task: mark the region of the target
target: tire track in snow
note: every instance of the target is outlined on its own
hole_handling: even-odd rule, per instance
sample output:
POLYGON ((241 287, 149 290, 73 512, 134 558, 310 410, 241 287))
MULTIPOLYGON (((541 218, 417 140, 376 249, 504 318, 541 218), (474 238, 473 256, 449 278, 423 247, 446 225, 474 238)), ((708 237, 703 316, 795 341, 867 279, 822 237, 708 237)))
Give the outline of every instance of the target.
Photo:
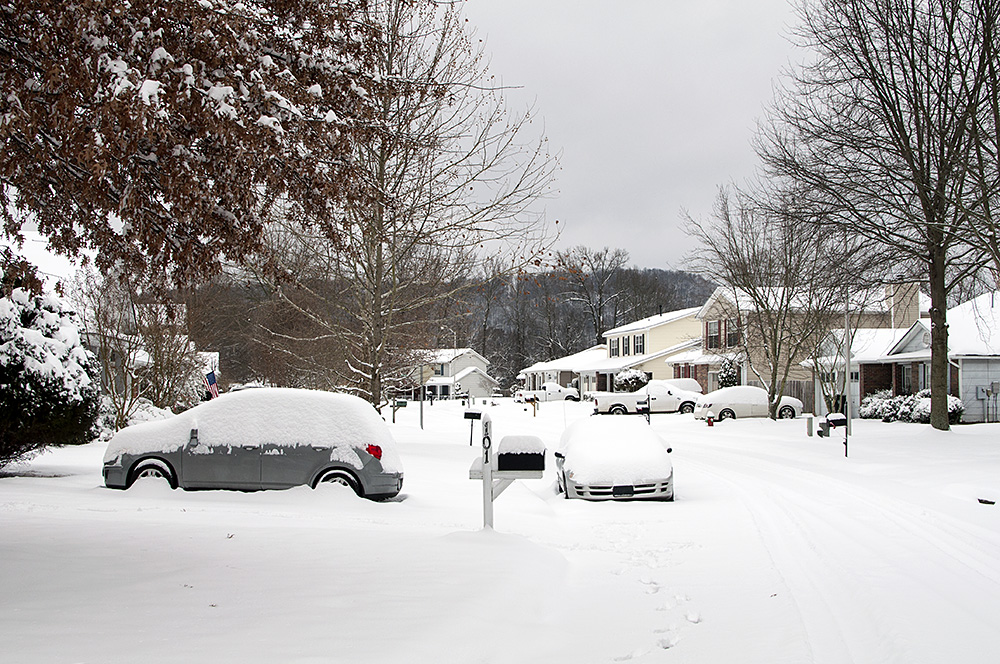
MULTIPOLYGON (((781 575, 786 579, 806 626, 817 662, 873 661, 934 662, 954 651, 952 639, 959 639, 961 630, 996 630, 997 624, 983 617, 982 605, 969 607, 968 597, 1000 597, 998 535, 973 524, 951 524, 944 516, 844 480, 789 466, 786 459, 769 460, 740 451, 700 444, 686 464, 736 487, 761 529, 761 535, 781 575), (929 603, 925 609, 906 605, 906 598, 894 597, 901 584, 910 586, 906 596, 929 603), (946 632, 949 624, 954 636, 937 636, 932 632, 946 632)), ((985 653, 970 653, 972 662, 985 653)))

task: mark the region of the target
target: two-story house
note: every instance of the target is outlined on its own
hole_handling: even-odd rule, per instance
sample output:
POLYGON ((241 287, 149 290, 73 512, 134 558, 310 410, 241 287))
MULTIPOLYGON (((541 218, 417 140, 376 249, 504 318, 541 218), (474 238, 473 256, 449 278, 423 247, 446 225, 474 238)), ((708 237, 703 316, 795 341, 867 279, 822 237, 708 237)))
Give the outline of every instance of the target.
POLYGON ((625 369, 637 369, 656 379, 673 377, 671 369, 664 363, 664 359, 698 345, 701 332, 701 324, 696 317, 700 306, 659 314, 608 330, 603 335, 605 343, 570 356, 536 364, 523 370, 519 375, 526 389, 535 389, 544 382, 557 382, 561 385, 578 387, 582 395, 590 391, 614 391, 614 375, 625 369))
MULTIPOLYGON (((759 385, 750 366, 761 368, 768 364, 766 341, 759 337, 759 326, 746 323, 758 314, 753 300, 740 290, 726 287, 718 287, 697 315, 703 326, 702 348, 674 358, 674 377, 691 377, 699 381, 705 391, 717 390, 719 369, 726 358, 738 364, 740 383, 759 385)), ((852 327, 869 330, 880 329, 907 328, 918 319, 922 310, 920 292, 917 284, 909 282, 890 284, 882 289, 852 292, 850 308, 852 327)), ((842 300, 830 309, 830 326, 809 328, 812 340, 800 345, 795 357, 778 359, 791 361, 785 394, 801 399, 808 410, 816 400, 815 382, 811 366, 801 364, 813 358, 822 340, 838 322, 842 323, 845 314, 842 300)), ((789 325, 797 323, 796 306, 792 306, 789 325)), ((781 330, 780 333, 795 337, 795 330, 781 330)), ((803 303, 797 310, 805 312, 809 303, 803 303)))
POLYGON ((423 363, 423 383, 426 387, 426 395, 438 398, 451 398, 458 395, 468 395, 472 397, 490 397, 498 386, 498 381, 486 373, 489 363, 487 359, 471 348, 448 348, 417 351, 423 363))

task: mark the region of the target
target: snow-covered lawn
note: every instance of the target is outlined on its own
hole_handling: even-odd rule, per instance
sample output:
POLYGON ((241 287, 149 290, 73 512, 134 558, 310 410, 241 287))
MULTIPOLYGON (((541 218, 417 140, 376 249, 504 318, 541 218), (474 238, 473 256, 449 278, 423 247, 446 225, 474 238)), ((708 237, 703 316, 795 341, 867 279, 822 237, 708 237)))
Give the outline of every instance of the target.
POLYGON ((297 489, 262 493, 170 491, 165 484, 141 484, 125 492, 105 489, 100 476, 103 444, 52 450, 0 481, 0 660, 14 663, 299 662, 517 662, 857 662, 996 662, 1000 652, 1000 505, 983 505, 978 499, 1000 500, 1000 424, 958 427, 945 435, 922 425, 858 421, 846 460, 839 432, 830 440, 805 437, 805 421, 736 420, 708 427, 686 415, 655 415, 652 424, 672 448, 677 502, 586 503, 557 496, 551 453, 567 423, 590 415, 591 403, 542 403, 535 418, 531 408, 502 399, 491 411, 495 440, 507 434, 537 434, 550 448, 544 480, 518 481, 495 502, 495 532, 482 531, 481 485, 468 479, 468 468, 479 453, 479 422, 470 448, 469 425, 456 401, 425 405, 422 431, 416 403, 400 410, 392 428, 407 475, 400 499, 379 505, 338 490, 297 489))

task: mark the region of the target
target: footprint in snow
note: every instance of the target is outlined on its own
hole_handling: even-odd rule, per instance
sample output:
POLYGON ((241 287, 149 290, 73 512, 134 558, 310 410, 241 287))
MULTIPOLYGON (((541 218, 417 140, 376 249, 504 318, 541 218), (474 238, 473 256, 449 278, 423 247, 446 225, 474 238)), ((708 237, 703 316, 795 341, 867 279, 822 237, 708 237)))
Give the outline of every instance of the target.
POLYGON ((702 622, 702 618, 701 614, 695 611, 689 611, 685 616, 689 623, 696 624, 702 622))

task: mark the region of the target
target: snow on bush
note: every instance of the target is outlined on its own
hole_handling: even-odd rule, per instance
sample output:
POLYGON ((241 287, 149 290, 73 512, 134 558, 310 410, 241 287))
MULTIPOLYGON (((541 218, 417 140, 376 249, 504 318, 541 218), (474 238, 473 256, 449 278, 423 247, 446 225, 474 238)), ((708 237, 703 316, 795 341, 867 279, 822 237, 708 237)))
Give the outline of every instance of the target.
POLYGON ((624 369, 615 375, 614 381, 616 391, 633 392, 645 386, 649 380, 645 372, 635 369, 624 369))
MULTIPOLYGON (((897 421, 923 423, 930 423, 931 399, 930 390, 926 389, 911 395, 905 395, 893 396, 889 390, 883 390, 870 394, 862 400, 859 411, 860 417, 868 419, 880 419, 886 422, 897 421)), ((949 395, 948 400, 949 424, 955 424, 959 423, 964 412, 964 404, 959 398, 949 395)))
MULTIPOLYGON (((128 418, 126 426, 170 418, 174 415, 173 411, 157 407, 148 399, 140 397, 137 401, 133 410, 128 418)), ((103 441, 111 440, 116 431, 116 410, 109 396, 103 396, 101 400, 100 415, 96 427, 95 437, 103 441)))
POLYGON ((13 288, 9 295, 0 299, 0 466, 29 456, 47 445, 60 444, 80 444, 89 442, 98 411, 99 388, 93 356, 83 347, 74 314, 64 309, 61 301, 52 295, 34 295, 22 288, 13 288))
POLYGON ((740 384, 739 369, 739 365, 733 360, 729 358, 724 358, 717 375, 719 388, 736 386, 740 384))

